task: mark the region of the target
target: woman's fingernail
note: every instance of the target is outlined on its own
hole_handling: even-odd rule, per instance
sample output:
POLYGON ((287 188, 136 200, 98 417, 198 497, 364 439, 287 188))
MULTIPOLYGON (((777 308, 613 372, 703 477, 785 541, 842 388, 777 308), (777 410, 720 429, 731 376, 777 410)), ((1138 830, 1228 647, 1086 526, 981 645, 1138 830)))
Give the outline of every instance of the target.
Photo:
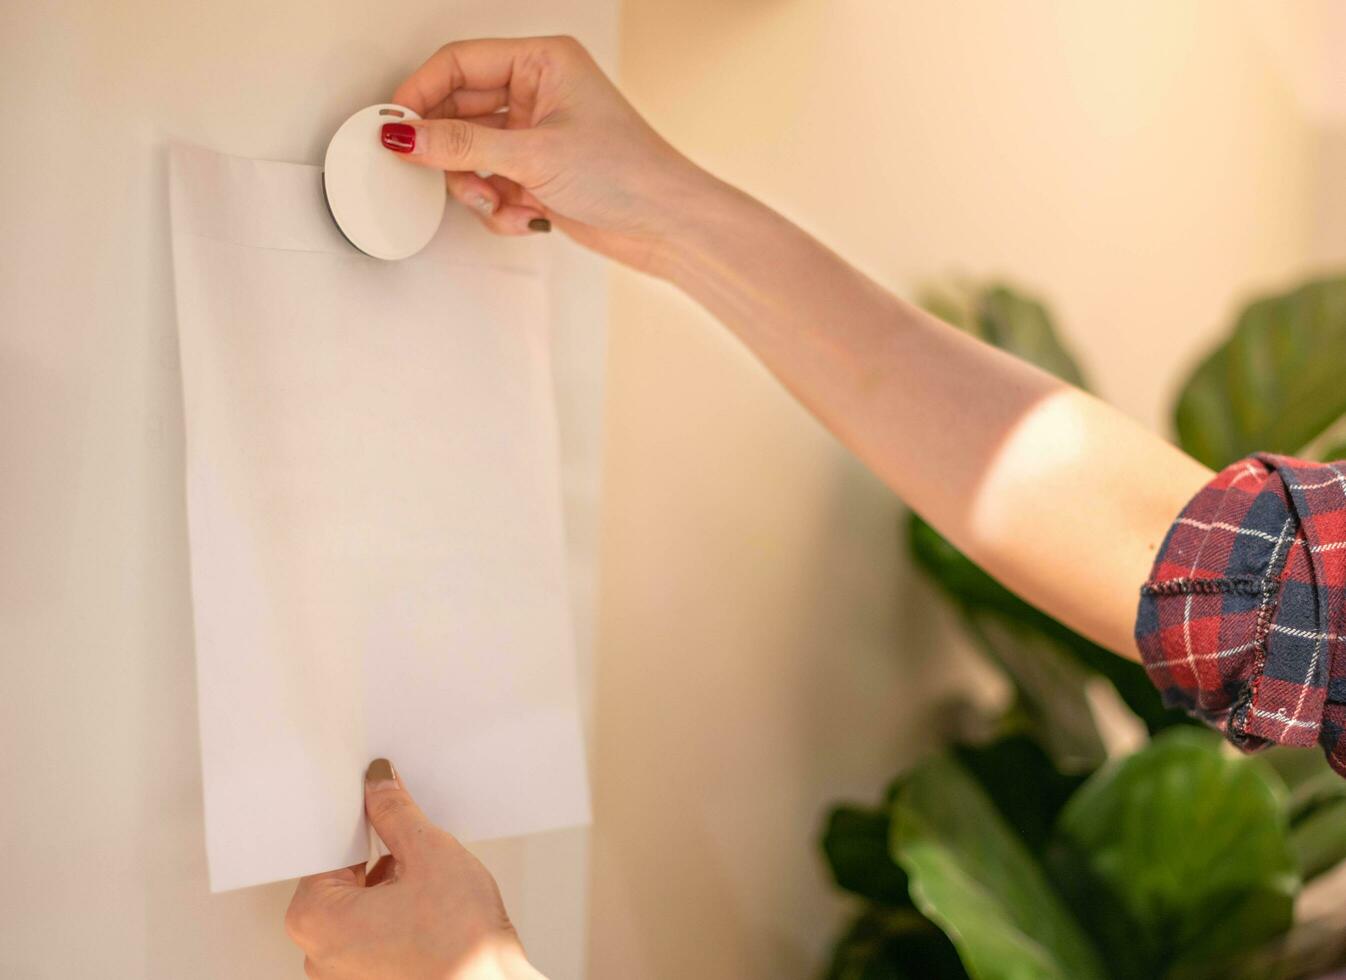
POLYGON ((475 195, 472 200, 472 206, 486 216, 490 216, 494 213, 495 207, 494 202, 489 198, 483 195, 475 195))
POLYGON ((551 228, 551 224, 549 220, 544 218, 533 218, 528 223, 529 229, 535 232, 549 232, 551 228))
POLYGON ((377 758, 368 765, 365 777, 367 790, 376 790, 399 786, 399 780, 397 773, 390 760, 383 758, 377 758))
POLYGON ((381 139, 384 146, 389 149, 401 153, 411 153, 415 150, 416 142, 416 131, 414 127, 405 123, 384 123, 381 129, 381 139))

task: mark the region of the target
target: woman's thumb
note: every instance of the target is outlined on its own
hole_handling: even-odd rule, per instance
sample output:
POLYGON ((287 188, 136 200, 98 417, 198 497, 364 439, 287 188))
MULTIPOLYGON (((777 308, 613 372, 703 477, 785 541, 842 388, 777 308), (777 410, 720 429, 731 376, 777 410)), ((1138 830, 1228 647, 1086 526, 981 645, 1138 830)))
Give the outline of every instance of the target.
POLYGON ((501 129, 451 118, 447 119, 419 120, 384 124, 381 131, 383 145, 394 152, 406 155, 411 162, 448 171, 489 171, 513 179, 520 139, 525 137, 526 131, 501 129))
POLYGON ((368 817, 376 832, 399 862, 404 862, 417 851, 433 826, 405 789, 399 776, 389 760, 381 758, 373 760, 366 771, 365 800, 368 817))

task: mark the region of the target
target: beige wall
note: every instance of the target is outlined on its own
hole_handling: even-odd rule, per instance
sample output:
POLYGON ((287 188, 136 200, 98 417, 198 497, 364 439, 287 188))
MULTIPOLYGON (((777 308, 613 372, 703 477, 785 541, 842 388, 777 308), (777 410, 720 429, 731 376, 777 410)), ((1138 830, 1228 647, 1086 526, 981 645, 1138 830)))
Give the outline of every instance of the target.
MULTIPOLYGON (((899 292, 946 272, 1005 275, 1045 292, 1100 393, 1148 424, 1166 428, 1172 388, 1250 290, 1280 284, 1342 241, 1314 220, 1312 188, 1324 185, 1318 141, 1239 5, 1219 3, 880 2, 876 0, 626 0, 621 57, 626 91, 667 137, 713 170, 759 194, 899 292)), ((596 805, 590 946, 594 979, 805 977, 815 973, 844 906, 830 895, 813 846, 825 804, 839 796, 874 797, 894 770, 928 746, 939 698, 979 683, 934 600, 899 558, 898 505, 701 312, 666 287, 618 272, 613 284, 596 727, 596 805)))
MULTIPOLYGON (((62 3, 0 2, 0 410, 0 840, 7 882, 0 896, 0 976, 6 980, 267 980, 302 976, 300 953, 285 937, 281 918, 294 886, 286 882, 211 896, 205 874, 183 483, 182 415, 168 235, 166 143, 177 138, 241 156, 318 163, 332 131, 352 110, 387 98, 398 80, 449 37, 570 31, 583 39, 606 65, 616 60, 617 0, 398 0, 394 3, 300 0, 74 0, 62 3)), ((601 263, 556 239, 552 305, 571 553, 583 690, 587 696, 594 532, 605 277, 601 263)), ((534 957, 557 980, 583 977, 586 831, 574 829, 482 846, 534 957)))

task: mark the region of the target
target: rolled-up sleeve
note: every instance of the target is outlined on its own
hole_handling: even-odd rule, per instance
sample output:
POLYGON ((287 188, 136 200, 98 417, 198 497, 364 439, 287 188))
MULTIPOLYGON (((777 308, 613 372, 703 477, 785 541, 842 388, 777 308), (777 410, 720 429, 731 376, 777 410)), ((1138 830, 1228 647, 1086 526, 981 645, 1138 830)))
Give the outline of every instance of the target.
POLYGON ((1141 594, 1135 634, 1146 671, 1169 707, 1180 707, 1223 732, 1230 741, 1249 752, 1274 743, 1301 746, 1321 745, 1336 772, 1346 775, 1346 533, 1346 463, 1319 463, 1270 454, 1254 454, 1222 470, 1189 502, 1168 531, 1141 594))

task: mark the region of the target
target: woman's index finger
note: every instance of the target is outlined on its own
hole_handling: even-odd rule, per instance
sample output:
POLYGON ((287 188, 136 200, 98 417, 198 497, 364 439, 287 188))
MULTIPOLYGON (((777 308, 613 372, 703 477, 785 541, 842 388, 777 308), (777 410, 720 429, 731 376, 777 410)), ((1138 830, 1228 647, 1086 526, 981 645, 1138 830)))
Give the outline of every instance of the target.
POLYGON ((393 96, 394 103, 406 106, 423 115, 458 89, 486 90, 509 87, 516 60, 534 46, 545 43, 543 39, 533 38, 506 39, 493 38, 451 42, 441 47, 399 86, 393 96))

